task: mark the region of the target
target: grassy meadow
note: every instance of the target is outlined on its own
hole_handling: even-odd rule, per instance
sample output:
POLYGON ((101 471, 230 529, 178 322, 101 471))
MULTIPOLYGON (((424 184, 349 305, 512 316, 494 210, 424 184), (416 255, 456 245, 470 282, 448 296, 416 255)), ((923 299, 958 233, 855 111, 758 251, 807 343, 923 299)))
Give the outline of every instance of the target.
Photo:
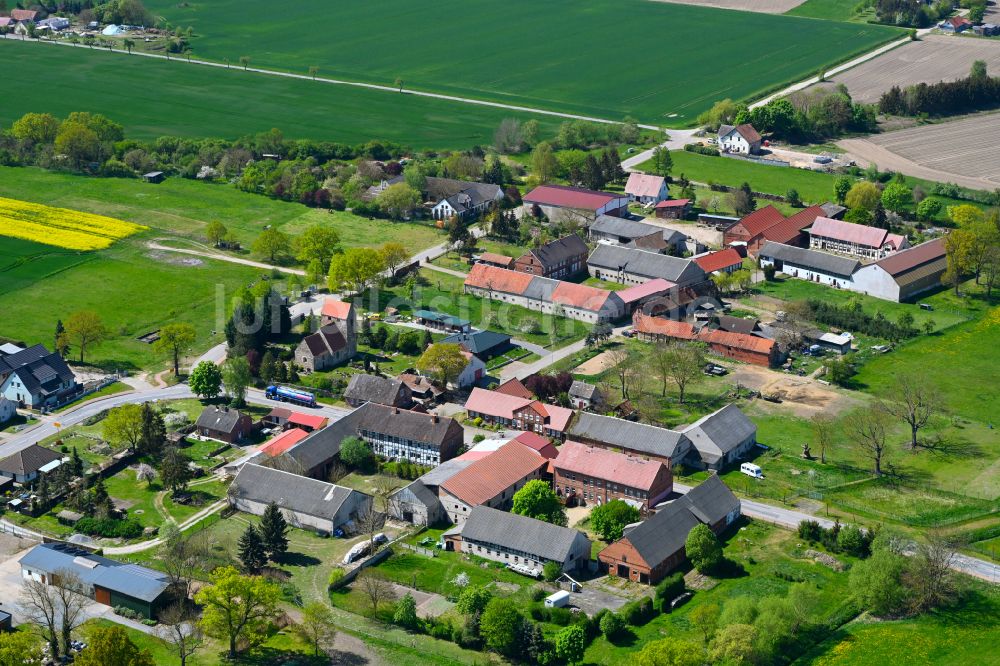
MULTIPOLYGON (((191 65, 181 60, 167 61, 126 54, 0 39, 0 59, 6 66, 5 82, 19 93, 7 96, 0 108, 0 125, 6 126, 27 112, 49 112, 62 117, 73 111, 101 112, 123 125, 129 138, 152 139, 166 135, 194 138, 213 137, 232 139, 278 127, 289 138, 357 144, 375 140, 396 142, 417 149, 459 149, 492 142, 494 130, 506 117, 538 118, 543 136, 554 134, 559 119, 444 100, 246 72, 236 67, 229 69, 191 65)), ((329 22, 315 22, 315 27, 326 31, 329 22)))
POLYGON ((648 123, 685 124, 721 98, 746 99, 801 78, 900 35, 894 28, 751 13, 734 14, 710 8, 634 0, 593 0, 584 4, 572 0, 492 2, 481 0, 444 0, 433 3, 385 0, 375 12, 365 3, 332 3, 308 0, 284 7, 277 16, 267 0, 177 3, 172 0, 152 0, 146 6, 175 26, 194 27, 193 54, 219 61, 249 56, 253 65, 304 73, 311 66, 318 66, 322 76, 392 85, 400 77, 409 88, 614 119, 630 115, 648 123), (719 33, 721 23, 738 21, 740 29, 719 33), (330 26, 341 26, 331 38, 330 26))

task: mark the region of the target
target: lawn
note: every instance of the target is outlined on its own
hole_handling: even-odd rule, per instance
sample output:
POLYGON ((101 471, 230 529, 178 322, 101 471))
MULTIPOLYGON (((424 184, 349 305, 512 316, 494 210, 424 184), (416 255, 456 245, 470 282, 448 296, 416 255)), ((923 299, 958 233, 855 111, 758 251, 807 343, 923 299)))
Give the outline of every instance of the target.
MULTIPOLYGON (((175 177, 156 185, 146 184, 137 179, 87 177, 29 167, 0 167, 0 196, 8 197, 114 217, 144 225, 163 234, 206 242, 204 231, 209 222, 220 221, 247 248, 266 226, 275 226, 294 237, 314 225, 331 226, 339 233, 343 247, 372 246, 387 242, 400 242, 413 253, 444 241, 444 234, 429 224, 396 222, 379 219, 373 220, 346 212, 312 209, 298 203, 287 202, 241 191, 230 185, 210 183, 175 177)), ((18 251, 18 245, 0 246, 0 265, 6 264, 5 256, 30 256, 37 265, 33 271, 42 275, 56 272, 95 255, 49 249, 51 253, 38 256, 30 243, 18 251)))
MULTIPOLYGON (((834 183, 839 175, 805 169, 768 166, 731 158, 707 156, 681 150, 670 151, 674 162, 671 173, 676 179, 683 175, 689 179, 702 183, 718 183, 736 187, 747 181, 754 191, 784 196, 790 189, 796 189, 804 202, 817 205, 834 199, 834 183)), ((906 184, 911 188, 918 185, 926 192, 930 192, 934 182, 906 176, 906 184)), ((929 197, 940 201, 944 206, 964 204, 980 205, 970 201, 949 199, 937 195, 929 197)), ((714 193, 720 200, 722 210, 729 207, 726 193, 714 193)), ((650 160, 636 167, 647 172, 652 171, 652 164, 650 160)), ((936 221, 946 221, 946 211, 942 210, 936 221)), ((776 204, 778 208, 787 214, 793 210, 776 204)), ((709 200, 699 197, 699 205, 706 206, 709 200)), ((760 207, 772 202, 757 201, 760 207)))
POLYGON ((420 308, 447 313, 471 321, 474 328, 489 329, 509 334, 515 338, 552 348, 558 348, 584 337, 590 328, 588 324, 567 318, 552 316, 507 303, 489 300, 463 294, 463 278, 422 268, 419 273, 420 278, 412 297, 406 284, 383 288, 367 293, 362 300, 362 306, 370 311, 379 312, 390 306, 397 307, 404 316, 420 308))
MULTIPOLYGON (((187 322, 196 328, 196 351, 223 341, 221 331, 226 312, 218 308, 224 299, 259 275, 258 269, 208 260, 183 263, 175 256, 150 255, 138 240, 123 241, 108 249, 85 257, 78 263, 53 273, 47 261, 23 263, 12 257, 16 253, 25 256, 64 253, 57 248, 0 237, 0 259, 10 262, 0 268, 0 335, 50 346, 56 319, 66 320, 72 312, 91 309, 100 316, 111 334, 108 340, 88 350, 84 360, 109 370, 166 367, 166 358, 136 338, 159 328, 166 323, 187 322), (9 288, 7 280, 12 272, 15 277, 9 288)), ((70 359, 79 360, 75 345, 70 359)))
POLYGON ((250 55, 253 65, 304 73, 311 64, 319 67, 321 75, 391 85, 399 78, 409 88, 614 119, 631 115, 643 121, 687 123, 715 101, 727 97, 743 100, 799 79, 898 36, 901 32, 892 28, 748 13, 739 14, 740 30, 727 32, 725 40, 713 40, 711 50, 703 47, 720 23, 737 17, 713 9, 634 0, 594 0, 585 4, 569 0, 540 3, 518 0, 500 4, 477 0, 446 0, 434 3, 386 0, 375 13, 365 3, 336 3, 308 0, 286 8, 275 18, 272 3, 262 0, 178 4, 171 0, 153 0, 148 7, 175 25, 194 27, 194 55, 220 60, 250 55), (475 35, 469 57, 459 57, 442 43, 441 35, 475 35), (619 34, 629 34, 628 49, 607 35, 611 24, 619 34), (328 25, 351 26, 331 41, 328 25), (523 26, 544 26, 544 39, 539 29, 525 30, 523 26), (379 35, 379 46, 374 48, 371 35, 379 35))
MULTIPOLYGON (((394 142, 418 149, 456 149, 491 143, 494 131, 504 117, 538 118, 543 136, 555 134, 556 118, 430 98, 245 72, 235 67, 230 70, 94 50, 39 44, 26 44, 0 39, 0 60, 8 66, 7 83, 20 91, 8 97, 0 110, 0 125, 6 126, 27 112, 49 112, 62 117, 73 111, 101 112, 124 125, 129 138, 153 139, 166 135, 194 138, 213 137, 230 139, 278 128, 289 138, 359 144, 374 140, 394 142), (40 78, 49 82, 46 86, 35 85, 40 78), (240 112, 250 104, 253 113, 240 112)), ((331 21, 315 21, 310 16, 305 27, 314 27, 325 43, 334 43, 325 32, 331 21)), ((243 7, 224 9, 246 17, 243 7)), ((384 48, 395 60, 399 62, 396 48, 384 48)), ((294 28, 280 29, 289 36, 300 32, 294 28)), ((219 57, 239 58, 239 54, 221 53, 219 57)), ((302 74, 309 65, 300 60, 302 74)), ((275 26, 272 16, 263 22, 275 26)), ((365 46, 364 51, 371 54, 377 51, 365 46)), ((333 69, 322 72, 333 77, 333 69)))
POLYGON ((1000 615, 1000 594, 996 586, 976 582, 970 584, 970 589, 965 598, 954 608, 929 613, 912 619, 891 621, 873 621, 860 619, 843 626, 825 641, 793 663, 797 665, 844 666, 879 664, 910 664, 959 665, 995 663, 998 629, 997 620, 1000 615))
MULTIPOLYGON (((326 659, 313 657, 311 647, 289 629, 274 632, 259 648, 241 655, 235 661, 227 660, 225 653, 228 646, 222 640, 209 638, 203 646, 186 661, 189 666, 216 666, 238 664, 249 666, 264 666, 277 663, 295 664, 299 666, 322 666, 330 661, 326 659)), ((125 627, 130 639, 141 649, 149 650, 155 664, 168 664, 177 663, 178 658, 168 643, 157 637, 138 630, 125 627)), ((89 633, 98 627, 120 626, 109 620, 93 618, 80 627, 80 632, 86 641, 89 633)))

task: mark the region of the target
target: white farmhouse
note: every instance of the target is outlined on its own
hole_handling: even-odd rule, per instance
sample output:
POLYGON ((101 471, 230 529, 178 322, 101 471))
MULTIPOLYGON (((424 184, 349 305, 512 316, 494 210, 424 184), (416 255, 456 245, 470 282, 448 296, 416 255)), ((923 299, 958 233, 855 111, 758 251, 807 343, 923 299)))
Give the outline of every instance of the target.
POLYGON ((718 147, 723 152, 747 155, 760 153, 762 138, 755 128, 749 124, 736 125, 738 126, 721 125, 718 134, 718 147))

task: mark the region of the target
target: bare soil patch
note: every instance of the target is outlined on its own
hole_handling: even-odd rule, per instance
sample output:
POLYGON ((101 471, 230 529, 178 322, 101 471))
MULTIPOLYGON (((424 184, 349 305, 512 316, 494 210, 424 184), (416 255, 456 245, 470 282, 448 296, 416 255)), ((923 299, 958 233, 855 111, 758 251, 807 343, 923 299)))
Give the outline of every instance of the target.
POLYGON ((781 411, 790 412, 799 417, 808 418, 819 412, 830 413, 837 413, 853 405, 854 400, 808 377, 801 377, 787 374, 752 365, 742 365, 737 367, 730 373, 729 378, 732 382, 764 393, 777 395, 782 399, 782 403, 770 403, 762 400, 757 403, 781 411))
POLYGON ((708 227, 700 226, 692 222, 686 222, 673 220, 669 222, 653 217, 642 220, 645 223, 676 231, 686 235, 709 247, 721 247, 723 238, 722 233, 708 227))
POLYGON ((888 169, 931 180, 953 182, 970 188, 992 190, 1000 185, 1000 154, 985 137, 995 136, 1000 127, 1000 114, 990 113, 970 116, 938 124, 920 126, 873 136, 866 139, 848 139, 837 143, 858 161, 866 163, 874 162, 883 170, 888 169))
POLYGON ((659 2, 665 2, 675 4, 682 4, 724 9, 728 9, 771 14, 782 14, 800 5, 805 0, 652 0, 659 2))
POLYGON ((610 351, 605 351, 592 358, 573 369, 573 374, 592 375, 596 375, 614 366, 613 358, 610 351))
POLYGON ((986 61, 988 70, 996 74, 1000 69, 1000 41, 941 35, 927 35, 920 39, 891 50, 873 59, 832 77, 833 84, 845 84, 855 101, 870 103, 877 102, 881 94, 895 85, 903 87, 923 82, 932 83, 944 80, 955 80, 966 76, 975 60, 986 61))

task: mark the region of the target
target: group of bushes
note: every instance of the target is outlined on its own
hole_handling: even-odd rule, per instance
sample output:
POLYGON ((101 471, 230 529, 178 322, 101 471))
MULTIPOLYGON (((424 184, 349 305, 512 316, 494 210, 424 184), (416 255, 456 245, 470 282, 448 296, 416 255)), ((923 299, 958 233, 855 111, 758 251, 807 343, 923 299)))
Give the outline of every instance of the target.
POLYGON ((842 526, 838 520, 831 528, 825 528, 815 521, 807 520, 800 523, 797 529, 798 536, 812 544, 819 543, 832 552, 844 553, 855 557, 864 558, 871 553, 871 544, 875 536, 873 532, 867 532, 853 525, 842 526))
POLYGON ((913 325, 912 316, 907 312, 895 323, 886 318, 880 311, 872 315, 864 312, 859 301, 845 306, 840 306, 815 299, 808 299, 806 303, 810 312, 810 318, 820 323, 888 340, 899 341, 915 336, 918 331, 913 325))
POLYGON ((418 465, 405 460, 393 461, 380 462, 379 467, 379 472, 386 475, 393 476, 406 480, 414 480, 431 470, 429 466, 418 465))
POLYGON ((127 539, 136 538, 142 535, 143 531, 142 525, 134 519, 127 519, 121 520, 110 518, 101 518, 83 517, 76 523, 75 528, 79 532, 93 536, 112 538, 122 538, 127 539))
POLYGON ((710 146, 704 146, 706 145, 692 143, 684 145, 684 150, 686 151, 708 156, 719 156, 719 152, 717 148, 710 146))

